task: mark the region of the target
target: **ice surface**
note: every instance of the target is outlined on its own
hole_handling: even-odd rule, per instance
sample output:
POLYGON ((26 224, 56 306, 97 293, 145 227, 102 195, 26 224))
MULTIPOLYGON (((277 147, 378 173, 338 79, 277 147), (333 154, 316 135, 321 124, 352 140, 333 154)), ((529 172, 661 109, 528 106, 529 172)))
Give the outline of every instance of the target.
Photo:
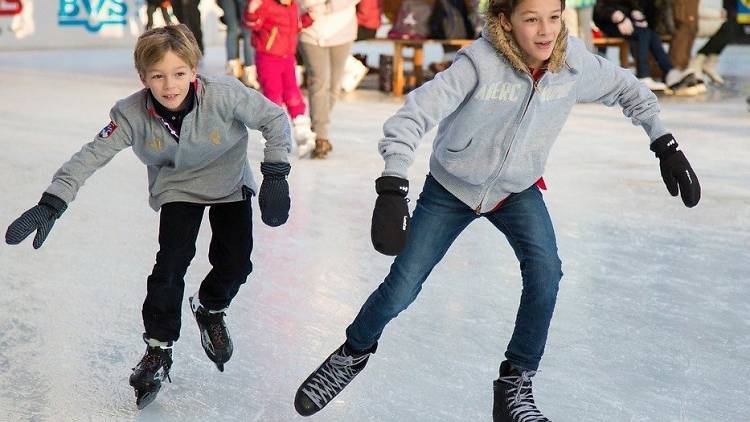
MULTIPOLYGON (((375 180, 384 165, 375 148, 383 122, 403 101, 368 90, 345 96, 335 109, 331 134, 334 150, 326 161, 294 160, 290 179, 293 211, 287 225, 272 229, 255 220, 254 272, 233 303, 227 318, 235 343, 235 354, 222 374, 206 359, 185 299, 182 337, 175 347, 172 380, 147 409, 138 412, 127 378, 143 352, 140 309, 157 247, 158 215, 147 206, 146 171, 131 151, 125 151, 89 180, 39 251, 32 250, 29 240, 19 246, 0 245, 0 421, 134 420, 145 421, 227 420, 248 421, 300 421, 291 404, 298 384, 344 339, 344 330, 371 291, 382 281, 392 260, 374 252, 368 240, 375 180)), ((545 356, 534 386, 538 405, 553 421, 743 421, 750 415, 750 251, 750 117, 741 94, 750 93, 748 47, 730 47, 721 61, 730 86, 694 100, 664 99, 662 115, 690 159, 704 187, 700 206, 688 210, 665 190, 645 134, 614 109, 589 104, 576 107, 551 156, 545 176, 549 189, 545 196, 554 221, 565 272, 545 356)), ((490 421, 492 386, 510 334, 520 294, 519 266, 504 237, 485 221, 476 221, 461 235, 413 305, 390 325, 367 369, 330 405, 310 421, 490 421)), ((128 49, 0 53, 0 191, 1 230, 37 200, 56 169, 107 123, 112 103, 139 88, 128 49)), ((205 221, 187 278, 186 300, 209 270, 207 251, 210 233, 205 221)), ((431 137, 426 138, 410 173, 415 201, 426 173, 431 137)), ((223 49, 210 47, 203 72, 222 71, 223 49)), ((256 163, 262 147, 259 140, 250 149, 256 163)))

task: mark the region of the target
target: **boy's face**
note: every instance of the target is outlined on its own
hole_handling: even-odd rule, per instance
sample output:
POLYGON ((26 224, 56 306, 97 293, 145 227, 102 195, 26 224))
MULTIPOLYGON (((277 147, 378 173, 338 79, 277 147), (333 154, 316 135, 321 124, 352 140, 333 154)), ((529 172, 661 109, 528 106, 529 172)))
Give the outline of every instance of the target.
POLYGON ((523 0, 515 9, 508 20, 506 16, 501 16, 501 23, 504 30, 510 32, 525 55, 527 65, 534 68, 539 68, 549 59, 553 51, 557 37, 562 27, 561 11, 561 0, 523 0))
POLYGON ((142 81, 145 87, 149 89, 156 100, 163 106, 169 110, 173 111, 177 111, 184 107, 189 89, 190 84, 196 80, 196 69, 191 67, 170 49, 161 60, 148 68, 142 77, 142 81))

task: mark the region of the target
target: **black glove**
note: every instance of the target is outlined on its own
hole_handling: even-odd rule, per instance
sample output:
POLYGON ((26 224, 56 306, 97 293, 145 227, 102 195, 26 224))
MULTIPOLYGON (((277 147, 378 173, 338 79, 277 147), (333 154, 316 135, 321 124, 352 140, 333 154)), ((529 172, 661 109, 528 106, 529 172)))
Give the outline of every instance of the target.
POLYGON ((38 204, 25 212, 9 226, 6 232, 5 239, 7 244, 14 245, 18 244, 31 234, 32 232, 37 231, 32 245, 36 249, 40 248, 47 237, 57 218, 59 218, 66 209, 68 204, 65 201, 54 195, 45 192, 38 204))
POLYGON ((660 160, 660 169, 663 180, 668 190, 672 196, 677 196, 680 192, 683 203, 688 207, 694 207, 700 201, 701 189, 698 179, 682 151, 678 150, 678 145, 672 134, 666 134, 652 142, 650 148, 660 160))
POLYGON ((279 226, 285 223, 288 218, 290 206, 289 187, 286 178, 290 171, 290 165, 287 163, 267 163, 263 162, 261 165, 261 172, 263 175, 263 181, 260 188, 258 199, 261 212, 261 219, 267 225, 273 227, 279 226))
POLYGON ((374 248, 379 252, 386 255, 398 255, 405 246, 410 224, 410 217, 406 197, 408 193, 409 183, 407 179, 391 176, 381 176, 376 181, 376 191, 378 195, 373 213, 371 231, 371 237, 374 248))

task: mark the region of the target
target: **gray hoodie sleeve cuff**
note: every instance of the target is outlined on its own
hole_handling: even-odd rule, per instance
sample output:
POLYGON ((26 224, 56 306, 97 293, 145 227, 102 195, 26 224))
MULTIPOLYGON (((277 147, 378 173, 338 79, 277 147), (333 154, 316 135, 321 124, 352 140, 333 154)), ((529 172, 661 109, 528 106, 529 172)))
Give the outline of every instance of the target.
POLYGON ((385 168, 383 172, 382 171, 382 176, 393 176, 400 177, 406 179, 408 178, 408 169, 410 165, 410 161, 407 157, 400 155, 391 155, 385 159, 385 168))
POLYGON ((648 134, 650 141, 655 140, 668 133, 671 133, 663 125, 657 113, 640 123, 646 133, 648 134))
POLYGON ((264 151, 264 162, 275 163, 288 163, 288 157, 286 149, 272 148, 266 148, 264 151))
POLYGON ((57 181, 53 181, 53 183, 47 188, 45 192, 49 194, 53 195, 63 200, 66 204, 70 204, 74 200, 76 195, 72 190, 65 187, 61 182, 57 181))

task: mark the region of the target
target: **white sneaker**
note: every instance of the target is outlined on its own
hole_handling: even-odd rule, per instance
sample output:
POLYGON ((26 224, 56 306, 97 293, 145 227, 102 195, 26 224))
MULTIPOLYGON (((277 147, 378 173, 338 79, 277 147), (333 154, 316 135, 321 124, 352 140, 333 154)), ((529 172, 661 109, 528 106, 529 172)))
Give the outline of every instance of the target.
POLYGON ((711 79, 715 84, 719 85, 723 85, 725 81, 724 81, 723 77, 719 74, 716 68, 718 64, 719 55, 714 54, 707 57, 703 64, 703 73, 711 79))
POLYGON ((690 68, 683 70, 673 68, 665 76, 664 80, 666 84, 669 88, 674 90, 679 87, 686 82, 686 80, 695 72, 690 68))
POLYGON ((646 86, 646 87, 652 91, 666 91, 667 87, 664 83, 653 80, 651 77, 644 77, 646 78, 641 78, 638 80, 646 86))
POLYGON ((302 158, 307 156, 311 153, 315 146, 316 134, 311 129, 311 122, 309 117, 304 115, 299 115, 293 119, 293 136, 297 146, 298 157, 302 158))
POLYGON ((344 73, 341 84, 342 90, 345 92, 351 92, 355 90, 362 80, 367 74, 369 70, 362 62, 351 55, 347 57, 345 65, 344 73))
POLYGON ((255 65, 244 66, 244 74, 241 79, 242 83, 248 87, 256 90, 260 90, 260 85, 258 81, 257 69, 255 65))
POLYGON ((226 68, 226 74, 229 76, 233 76, 238 79, 241 79, 243 75, 243 68, 239 60, 240 59, 233 59, 227 61, 226 68))
POLYGON ((704 64, 706 60, 707 56, 703 54, 698 54, 693 57, 690 61, 688 66, 693 72, 696 78, 702 80, 704 79, 703 70, 704 64))

